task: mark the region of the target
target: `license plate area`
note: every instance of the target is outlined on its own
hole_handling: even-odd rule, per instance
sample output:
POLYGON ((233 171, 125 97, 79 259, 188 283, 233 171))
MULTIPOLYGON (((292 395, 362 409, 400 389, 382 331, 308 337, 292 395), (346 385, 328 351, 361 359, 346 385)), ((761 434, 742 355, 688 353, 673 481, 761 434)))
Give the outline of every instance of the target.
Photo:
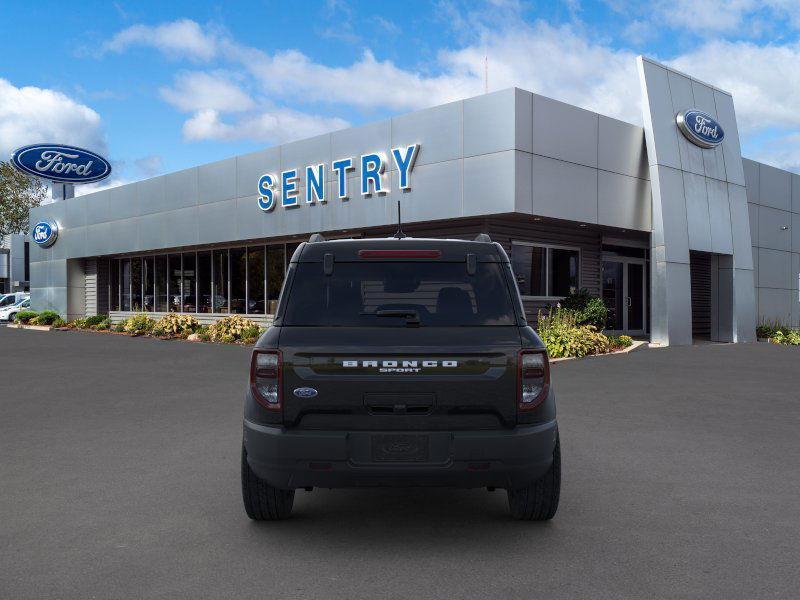
POLYGON ((351 432, 348 436, 348 446, 349 462, 355 466, 370 466, 409 465, 446 466, 451 463, 451 452, 452 434, 448 432, 390 432, 351 432))
POLYGON ((372 462, 389 463, 429 462, 429 436, 414 434, 382 434, 380 435, 370 435, 371 456, 372 462))

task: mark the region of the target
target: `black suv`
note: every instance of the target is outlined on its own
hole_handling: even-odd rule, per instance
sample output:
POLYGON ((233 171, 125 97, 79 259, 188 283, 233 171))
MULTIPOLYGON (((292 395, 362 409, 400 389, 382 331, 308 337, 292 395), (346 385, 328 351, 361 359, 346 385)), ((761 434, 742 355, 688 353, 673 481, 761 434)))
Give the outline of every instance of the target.
POLYGON ((253 351, 245 409, 241 468, 244 505, 250 519, 277 520, 290 515, 296 488, 375 486, 439 486, 507 488, 511 515, 522 520, 547 520, 556 514, 560 488, 560 450, 554 398, 545 346, 525 319, 520 297, 505 250, 482 233, 475 241, 401 238, 324 241, 318 234, 294 251, 273 323, 253 351))

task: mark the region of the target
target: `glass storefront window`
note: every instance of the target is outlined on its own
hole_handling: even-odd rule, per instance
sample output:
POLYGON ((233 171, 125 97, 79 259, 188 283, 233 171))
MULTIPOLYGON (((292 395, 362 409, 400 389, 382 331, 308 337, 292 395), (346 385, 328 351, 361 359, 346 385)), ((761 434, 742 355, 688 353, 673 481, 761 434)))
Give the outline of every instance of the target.
POLYGON ((246 252, 245 248, 231 248, 230 251, 230 313, 244 314, 246 311, 246 289, 247 273, 246 252))
POLYGON ((211 290, 211 252, 197 252, 197 312, 202 313, 208 313, 212 312, 211 290))
POLYGON ((285 275, 285 264, 288 257, 285 244, 270 246, 255 246, 203 251, 141 256, 132 258, 110 259, 109 264, 109 296, 110 310, 159 312, 262 314, 274 314, 285 275))
POLYGON ((267 266, 268 314, 274 314, 277 308, 277 302, 284 279, 285 265, 285 251, 283 245, 276 245, 267 247, 267 257, 268 261, 267 266))
POLYGON ((213 268, 212 291, 213 312, 220 313, 225 313, 229 312, 228 307, 228 250, 213 250, 213 268))
POLYGON ((130 259, 123 259, 121 262, 121 300, 122 298, 121 306, 123 311, 131 311, 131 296, 130 292, 131 276, 131 263, 130 259))
POLYGON ((143 265, 143 310, 148 311, 154 311, 154 257, 150 256, 144 258, 143 265))
POLYGON ((183 253, 183 274, 182 278, 183 284, 183 312, 197 312, 196 289, 196 264, 195 266, 196 257, 195 252, 183 253))
POLYGON ((578 274, 579 252, 576 250, 560 249, 553 248, 548 250, 550 255, 549 278, 549 294, 552 296, 565 296, 578 291, 578 284, 579 278, 578 274))
POLYGON ((249 247, 248 252, 247 266, 248 270, 247 287, 248 295, 247 312, 250 314, 264 314, 265 310, 265 251, 264 247, 249 247))
POLYGON ((134 311, 142 311, 142 258, 133 258, 131 261, 131 309, 134 311))
POLYGON ((511 262, 513 271, 522 296, 541 297, 562 297, 578 291, 579 283, 579 250, 575 249, 550 247, 514 242, 511 247, 511 262))
POLYGON ((512 267, 521 295, 526 296, 546 296, 546 249, 542 247, 519 244, 512 244, 511 251, 511 259, 512 267))
POLYGON ((120 278, 120 261, 116 259, 110 260, 109 288, 109 302, 110 310, 115 311, 120 310, 120 298, 119 294, 120 278))
POLYGON ((181 277, 181 254, 169 254, 168 259, 169 268, 168 275, 168 282, 169 312, 181 312, 181 277))
POLYGON ((166 255, 159 255, 155 257, 155 311, 160 312, 167 312, 168 303, 167 298, 168 260, 166 255))

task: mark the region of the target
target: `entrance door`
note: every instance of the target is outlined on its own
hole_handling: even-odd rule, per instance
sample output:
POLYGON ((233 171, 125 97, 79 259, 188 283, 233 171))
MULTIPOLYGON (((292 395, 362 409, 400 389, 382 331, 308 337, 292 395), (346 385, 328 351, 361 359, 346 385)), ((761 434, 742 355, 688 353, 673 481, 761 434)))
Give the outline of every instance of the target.
POLYGON ((603 262, 602 296, 608 310, 607 330, 610 332, 637 335, 643 335, 645 331, 646 283, 644 259, 621 257, 608 257, 603 262))

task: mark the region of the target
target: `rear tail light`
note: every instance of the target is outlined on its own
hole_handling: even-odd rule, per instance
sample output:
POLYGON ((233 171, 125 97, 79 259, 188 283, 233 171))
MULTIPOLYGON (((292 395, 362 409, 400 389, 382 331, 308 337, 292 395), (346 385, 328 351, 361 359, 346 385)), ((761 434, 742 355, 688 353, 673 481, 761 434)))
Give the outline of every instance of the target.
POLYGON ((271 410, 281 410, 281 353, 276 350, 265 350, 255 349, 252 355, 250 377, 250 383, 252 394, 256 401, 264 407, 271 410))
POLYGON ((519 355, 519 410, 532 410, 541 404, 548 395, 550 381, 548 357, 545 350, 522 350, 519 355))

